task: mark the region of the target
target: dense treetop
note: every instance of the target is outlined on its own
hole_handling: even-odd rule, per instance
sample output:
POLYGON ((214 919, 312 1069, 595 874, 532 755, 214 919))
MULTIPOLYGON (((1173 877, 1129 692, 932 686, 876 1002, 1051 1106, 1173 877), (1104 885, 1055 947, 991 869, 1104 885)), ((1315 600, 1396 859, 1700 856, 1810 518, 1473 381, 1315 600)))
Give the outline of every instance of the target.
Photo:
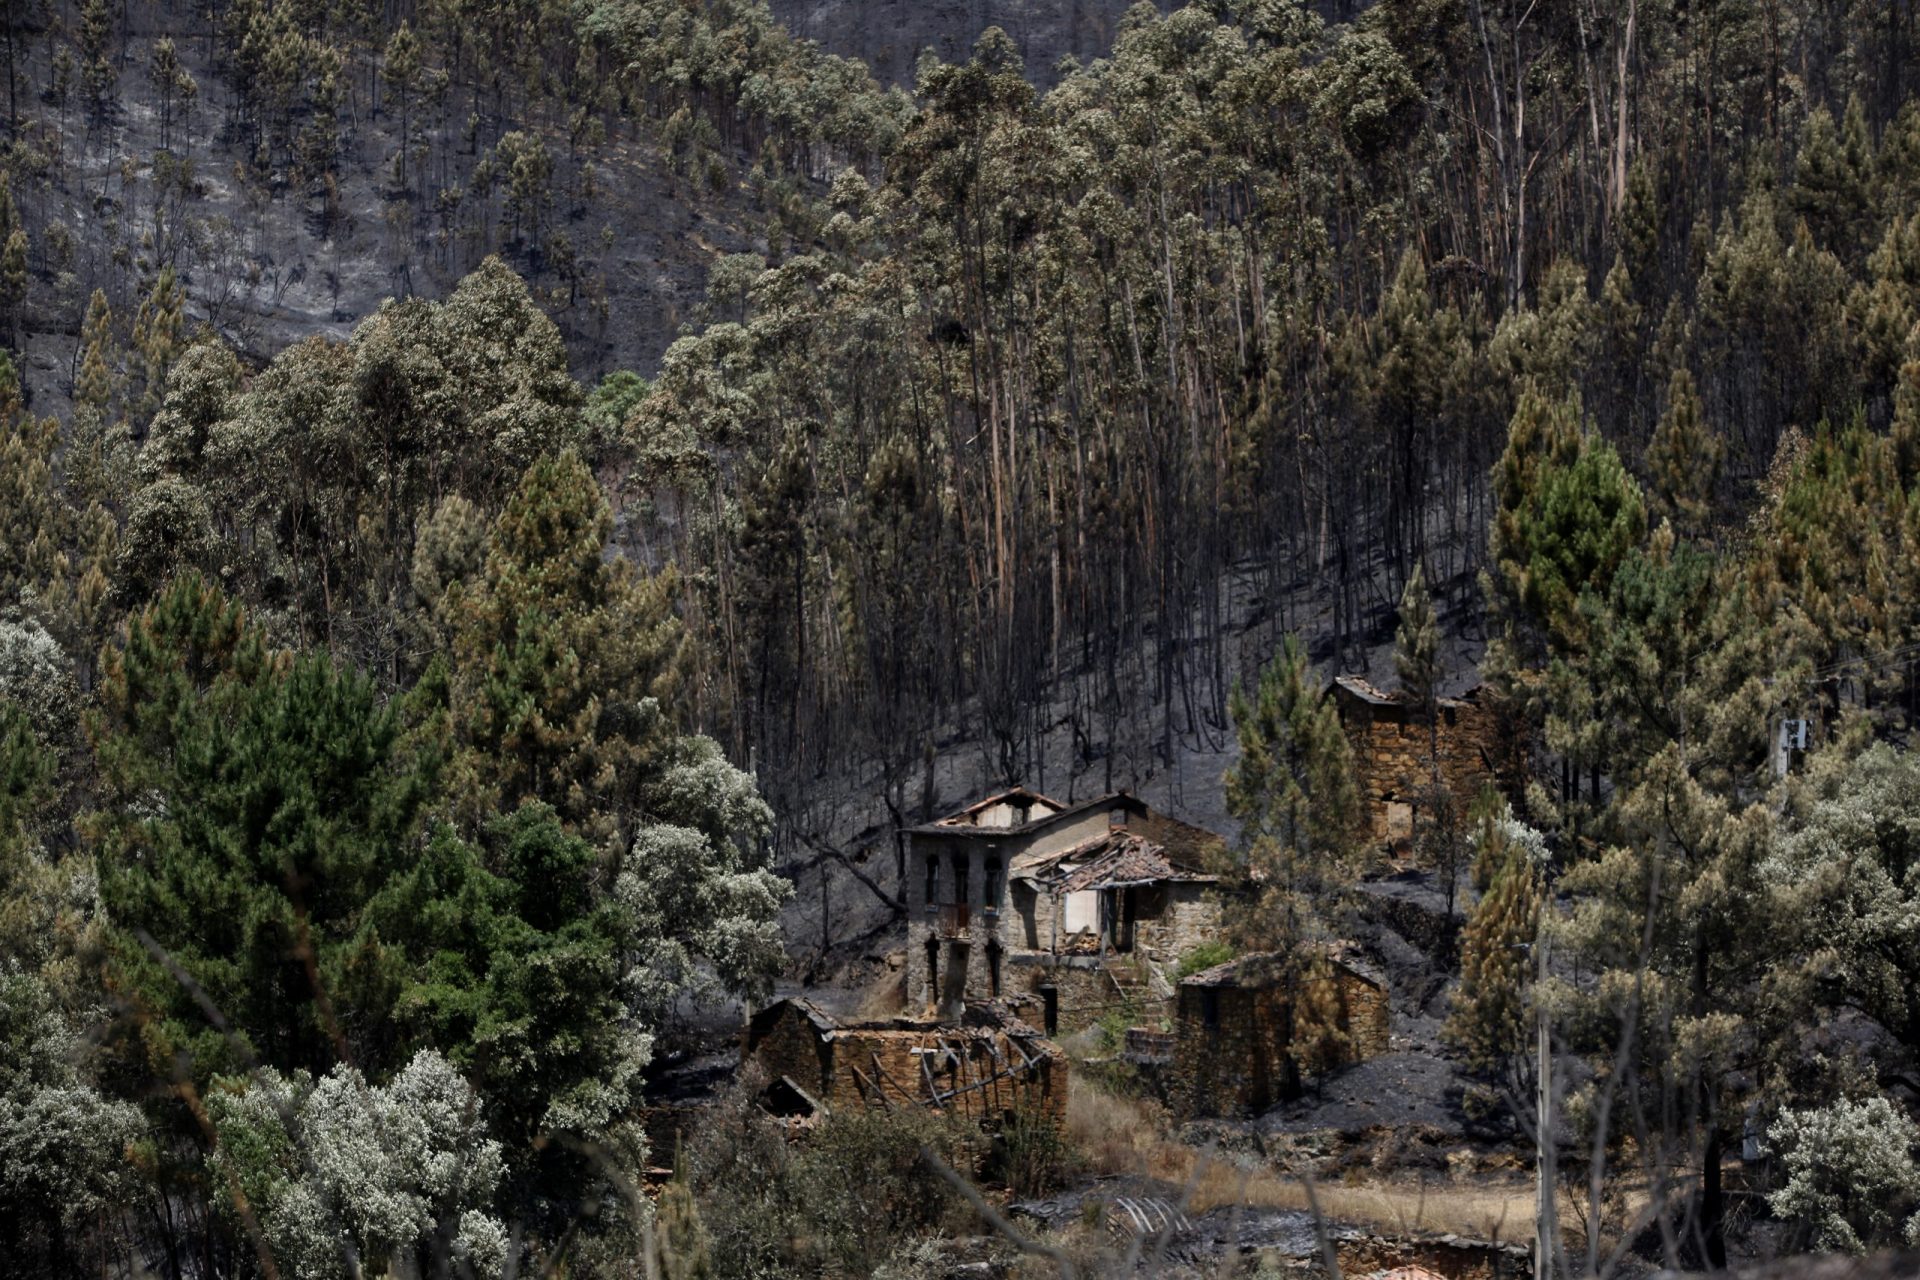
POLYGON ((785 960, 775 859, 830 829, 846 792, 878 788, 896 826, 930 815, 938 756, 958 743, 990 775, 1070 792, 1132 785, 1231 742, 1244 946, 1317 938, 1365 861, 1349 759, 1316 662, 1362 663, 1394 634, 1408 697, 1429 718, 1466 642, 1499 702, 1532 728, 1534 784, 1513 808, 1430 784, 1418 846, 1450 884, 1473 862, 1451 1044, 1491 1101, 1528 1093, 1525 1035, 1544 1012, 1580 1073, 1562 1145, 1640 1161, 1666 1261, 1719 1261, 1726 1230, 1719 1155, 1755 1126, 1782 1156, 1773 1207, 1810 1241, 1865 1247, 1910 1229, 1920 1176, 1891 1101, 1914 1075, 1915 788, 1904 747, 1920 697, 1920 177, 1919 30, 1901 5, 1379 0, 1341 24, 1294 0, 1219 0, 1130 14, 1110 52, 1037 93, 1002 32, 898 91, 783 31, 757 0, 359 6, 244 0, 197 9, 23 2, 9 6, 7 144, 0 165, 0 823, 0 1245, 26 1269, 97 1269, 132 1246, 178 1274, 229 1274, 279 1251, 316 1276, 504 1257, 506 1231, 612 1272, 639 1255, 626 1189, 648 1158, 638 1120, 656 1040, 691 995, 759 996, 785 960), (290 344, 265 343, 235 301, 266 269, 235 246, 295 222, 347 245, 354 183, 372 190, 395 301, 290 344), (703 294, 634 371, 607 368, 618 233, 588 221, 598 185, 644 174, 668 190, 619 218, 712 209, 703 294), (1816 751, 1775 768, 1780 722, 1804 720, 1816 751), (1539 983, 1521 945, 1568 957, 1539 983), (364 1168, 336 1155, 390 1135, 364 1168))

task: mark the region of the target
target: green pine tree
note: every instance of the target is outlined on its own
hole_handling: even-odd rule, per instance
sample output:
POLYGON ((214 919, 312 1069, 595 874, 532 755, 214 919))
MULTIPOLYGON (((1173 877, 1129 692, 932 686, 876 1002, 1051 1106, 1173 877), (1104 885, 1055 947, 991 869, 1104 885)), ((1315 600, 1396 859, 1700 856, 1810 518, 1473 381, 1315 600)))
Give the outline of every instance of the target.
POLYGON ((1241 755, 1225 778, 1228 811, 1241 823, 1240 855, 1252 892, 1238 904, 1229 927, 1243 950, 1287 950, 1316 929, 1318 905, 1326 892, 1353 877, 1363 846, 1364 813, 1348 740, 1332 700, 1314 684, 1305 651, 1296 637, 1288 635, 1252 690, 1236 690, 1230 703, 1241 755))
POLYGON ((182 346, 184 336, 183 293, 174 269, 169 265, 161 268, 136 314, 132 336, 133 347, 138 356, 141 375, 141 388, 135 413, 136 421, 145 421, 157 410, 165 393, 167 375, 182 346))
POLYGON ((1825 107, 1817 107, 1808 119, 1802 141, 1789 203, 1795 214, 1806 221, 1821 246, 1837 254, 1843 262, 1856 265, 1863 246, 1863 234, 1871 221, 1875 204, 1874 154, 1863 105, 1857 96, 1850 100, 1842 122, 1837 125, 1825 107))
POLYGON ((1705 531, 1710 521, 1713 502, 1726 449, 1724 442, 1706 422, 1704 408, 1690 373, 1683 367, 1675 370, 1669 382, 1667 407, 1647 449, 1647 469, 1657 510, 1672 519, 1681 532, 1697 536, 1705 531))
POLYGON ((89 115, 96 123, 103 119, 112 103, 114 90, 118 77, 117 65, 110 53, 115 12, 107 0, 85 0, 80 9, 79 45, 83 87, 89 115))
MULTIPOLYGON (((1461 934, 1461 976, 1443 1032, 1446 1042, 1460 1054, 1471 1070, 1495 1082, 1516 1102, 1524 1097, 1531 1030, 1529 1011, 1533 963, 1528 952, 1537 943, 1544 895, 1541 874, 1518 845, 1501 839, 1482 842, 1482 855, 1500 860, 1461 934)), ((1484 822, 1482 830, 1498 826, 1484 822)))
POLYGON ((1640 491, 1610 444, 1583 435, 1571 406, 1557 405, 1524 394, 1510 429, 1507 447, 1495 469, 1496 508, 1490 541, 1500 602, 1518 611, 1560 650, 1578 643, 1584 625, 1577 605, 1581 594, 1591 591, 1603 593, 1614 569, 1645 534, 1645 510, 1640 491))
POLYGON ((4 238, 4 246, 0 248, 0 317, 4 318, 8 345, 17 349, 22 328, 23 308, 27 297, 29 282, 27 259, 28 241, 24 229, 16 228, 4 238))
POLYGON ((670 572, 643 577, 627 560, 605 556, 612 516, 597 480, 576 455, 568 453, 534 463, 493 524, 483 576, 453 588, 462 594, 452 609, 464 621, 453 642, 452 707, 461 742, 463 810, 471 820, 533 799, 552 805, 566 822, 594 842, 620 841, 638 807, 648 765, 668 733, 667 705, 673 697, 685 636, 669 605, 677 582, 670 572))
POLYGON ((1443 880, 1450 916, 1465 850, 1458 803, 1446 779, 1441 756, 1438 700, 1440 631, 1422 567, 1417 565, 1401 596, 1394 658, 1401 691, 1427 728, 1426 777, 1421 791, 1415 843, 1424 861, 1434 867, 1443 880))
POLYGON ((168 1076, 176 1053, 186 1053, 195 1080, 246 1068, 248 1052, 281 1067, 323 1071, 346 1054, 363 1029, 333 995, 342 954, 367 899, 412 849, 437 774, 436 754, 408 748, 397 706, 381 706, 366 678, 337 668, 327 656, 277 654, 242 610, 189 574, 129 623, 125 644, 106 657, 96 730, 103 802, 87 824, 116 933, 114 961, 120 980, 156 1016, 140 1046, 152 1069, 168 1076), (209 1000, 240 1039, 238 1044, 210 1022, 201 999, 209 1000), (197 992, 177 980, 175 966, 197 983, 197 992))

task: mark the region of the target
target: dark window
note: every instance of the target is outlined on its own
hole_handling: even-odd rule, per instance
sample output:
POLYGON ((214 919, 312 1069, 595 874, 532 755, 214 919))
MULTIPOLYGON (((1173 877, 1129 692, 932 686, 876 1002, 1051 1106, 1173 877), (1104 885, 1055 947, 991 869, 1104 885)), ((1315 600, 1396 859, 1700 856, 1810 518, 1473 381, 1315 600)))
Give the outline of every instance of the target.
POLYGON ((985 869, 982 901, 984 906, 991 909, 998 908, 1001 892, 1002 865, 999 855, 990 855, 985 862, 985 869))
POLYGON ((968 869, 967 854, 956 851, 952 856, 954 881, 952 902, 958 905, 965 905, 968 901, 968 869))
POLYGON ((967 998, 970 974, 970 949, 967 943, 957 941, 949 942, 947 977, 947 988, 940 993, 940 1000, 962 1001, 967 998))
POLYGON ((1202 988, 1200 993, 1202 1018, 1205 1028, 1209 1034, 1217 1034, 1220 1026, 1220 1019, 1218 991, 1212 988, 1202 988))
POLYGON ((938 890, 938 860, 936 856, 931 854, 926 857, 925 872, 924 903, 930 906, 936 903, 938 890))
POLYGON ((929 1003, 939 1003, 939 944, 937 939, 929 938, 926 944, 927 964, 927 997, 929 1003))
POLYGON ((1057 1034, 1058 1026, 1059 1001, 1057 988, 1049 986, 1041 989, 1043 1004, 1043 1025, 1045 1033, 1050 1036, 1057 1034))
POLYGON ((989 972, 989 997, 996 999, 1001 996, 1002 964, 1002 950, 999 945, 993 944, 988 947, 987 955, 989 972))

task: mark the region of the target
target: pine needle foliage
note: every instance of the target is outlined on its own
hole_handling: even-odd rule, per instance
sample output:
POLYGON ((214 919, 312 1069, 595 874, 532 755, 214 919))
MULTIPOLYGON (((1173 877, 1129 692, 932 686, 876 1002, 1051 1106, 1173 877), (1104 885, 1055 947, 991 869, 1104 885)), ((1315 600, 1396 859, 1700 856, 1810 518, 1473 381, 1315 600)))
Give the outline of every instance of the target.
POLYGON ((1304 649, 1296 637, 1288 635, 1251 690, 1236 690, 1230 704, 1241 755, 1226 776, 1227 809, 1242 824, 1238 853, 1250 888, 1235 908, 1229 930, 1243 950, 1285 949, 1308 934, 1322 897, 1354 876, 1362 847, 1363 811, 1350 746, 1333 702, 1315 681, 1304 649))

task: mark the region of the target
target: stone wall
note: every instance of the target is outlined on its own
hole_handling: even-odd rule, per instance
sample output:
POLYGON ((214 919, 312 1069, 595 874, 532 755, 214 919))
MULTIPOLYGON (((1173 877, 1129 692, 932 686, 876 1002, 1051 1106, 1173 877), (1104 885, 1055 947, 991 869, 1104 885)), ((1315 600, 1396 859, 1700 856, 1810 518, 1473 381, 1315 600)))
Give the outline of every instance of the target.
POLYGON ((1155 926, 1149 946, 1154 960, 1167 964, 1175 963, 1202 944, 1215 941, 1220 937, 1221 916, 1218 892, 1214 886, 1202 883, 1176 883, 1169 886, 1169 899, 1165 913, 1155 926))
POLYGON ((766 1072, 770 1080, 785 1076, 819 1101, 828 1101, 833 1085, 833 1057, 830 1043, 805 1015, 800 1007, 789 1002, 781 1009, 771 1011, 771 1020, 760 1019, 750 1042, 750 1055, 766 1072))
POLYGON ((1064 1120, 1067 1061, 1057 1049, 1028 1041, 1023 1047, 1037 1065, 1025 1070, 1021 1054, 1004 1032, 958 1032, 948 1028, 923 1031, 854 1028, 833 1033, 834 1085, 829 1105, 840 1111, 870 1105, 871 1091, 877 1087, 890 1104, 928 1105, 927 1075, 943 1094, 950 1094, 935 1109, 992 1121, 1004 1120, 1019 1110, 1064 1120), (940 1052, 942 1043, 953 1053, 940 1052))
POLYGON ((1388 992, 1384 987, 1368 981, 1359 975, 1343 969, 1336 972, 1341 994, 1340 1001, 1344 1024, 1350 1043, 1347 1061, 1360 1061, 1389 1052, 1390 1014, 1388 992))
POLYGON ((1302 1054, 1292 1044, 1293 1010, 1288 991, 1280 984, 1253 986, 1182 984, 1176 998, 1174 1051, 1169 1096, 1176 1110, 1185 1117, 1253 1115, 1298 1092, 1302 1071, 1318 1075, 1389 1051, 1389 1002, 1386 988, 1345 967, 1336 967, 1333 977, 1335 1024, 1346 1036, 1346 1045, 1332 1056, 1302 1054))
POLYGON ((1169 1015, 1170 1002, 1137 992, 1130 998, 1118 988, 1104 961, 1095 956, 1055 956, 1049 953, 1016 953, 1010 957, 1007 998, 1022 1018, 1032 1025, 1045 1028, 1046 989, 1055 991, 1055 1024, 1051 1034, 1065 1036, 1084 1031, 1115 1012, 1129 1011, 1136 1021, 1157 1023, 1169 1015))
MULTIPOLYGON (((1195 947, 1218 936, 1220 925, 1218 894, 1213 884, 1199 881, 1172 881, 1135 888, 1135 912, 1129 953, 1163 964, 1172 964, 1195 947)), ((1016 885, 1013 896, 1014 910, 1005 916, 1001 936, 1016 948, 1072 954, 1100 955, 1102 938, 1095 931, 1067 932, 1064 897, 1016 885)))
MULTIPOLYGON (((1369 805, 1373 839, 1383 844, 1398 843, 1410 837, 1414 818, 1431 786, 1434 736, 1426 722, 1401 703, 1371 703, 1342 691, 1338 696, 1341 718, 1351 740, 1361 793, 1369 805)), ((1443 701, 1437 726, 1440 777, 1463 814, 1485 784, 1492 784, 1516 799, 1524 782, 1524 746, 1514 725, 1484 700, 1477 698, 1443 701)))
MULTIPOLYGON (((1006 965, 1013 954, 1024 949, 1098 956, 1101 942, 1091 928, 1068 932, 1064 900, 1013 879, 1016 860, 1072 849, 1121 826, 1165 847, 1176 863, 1197 868, 1209 865, 1226 843, 1216 834, 1157 812, 1132 796, 1116 795, 1015 827, 932 824, 910 832, 905 895, 908 929, 904 973, 905 1009, 912 1014, 954 1018, 964 1002, 1005 999, 1021 988, 1008 982, 1006 965)), ((1218 932, 1218 911, 1204 885, 1178 882, 1142 890, 1133 948, 1168 964, 1218 932)), ((1005 817, 989 809, 983 817, 1005 817)))
POLYGON ((1289 1055, 1291 1011, 1287 996, 1278 988, 1201 987, 1183 983, 1177 998, 1176 1039, 1168 1094, 1177 1112, 1186 1117, 1251 1115, 1259 1113, 1298 1090, 1297 1072, 1289 1055))
POLYGON ((855 1111, 878 1105, 928 1107, 997 1122, 1021 1108, 1063 1119, 1067 1085, 1067 1059, 1054 1045, 1028 1036, 1019 1040, 1000 1028, 891 1024, 825 1025, 809 1017, 800 1005, 789 1002, 755 1022, 746 1054, 765 1070, 770 1080, 785 1076, 834 1112, 855 1111), (928 1087, 929 1073, 938 1091, 951 1095, 934 1105, 928 1087))
POLYGON ((1180 820, 1155 810, 1150 810, 1144 813, 1128 815, 1126 825, 1128 830, 1139 833, 1152 842, 1163 847, 1174 862, 1196 870, 1209 871, 1217 870, 1216 863, 1228 851, 1229 845, 1225 838, 1216 833, 1180 820))
POLYGON ((1052 903, 1043 896, 1037 905, 1022 898, 1010 875, 1015 858, 1070 848, 1109 830, 1109 808, 1096 806, 1029 829, 955 828, 936 836, 920 830, 911 834, 905 893, 908 925, 905 983, 908 1011, 955 1016, 963 1001, 983 1001, 1003 997, 994 980, 994 961, 1026 943, 1031 927, 1042 947, 1050 945, 1052 903), (928 960, 928 941, 937 941, 937 990, 928 960), (927 896, 927 859, 935 861, 933 896, 927 896), (965 878, 964 902, 959 884, 965 878), (998 871, 989 875, 990 862, 998 871))

